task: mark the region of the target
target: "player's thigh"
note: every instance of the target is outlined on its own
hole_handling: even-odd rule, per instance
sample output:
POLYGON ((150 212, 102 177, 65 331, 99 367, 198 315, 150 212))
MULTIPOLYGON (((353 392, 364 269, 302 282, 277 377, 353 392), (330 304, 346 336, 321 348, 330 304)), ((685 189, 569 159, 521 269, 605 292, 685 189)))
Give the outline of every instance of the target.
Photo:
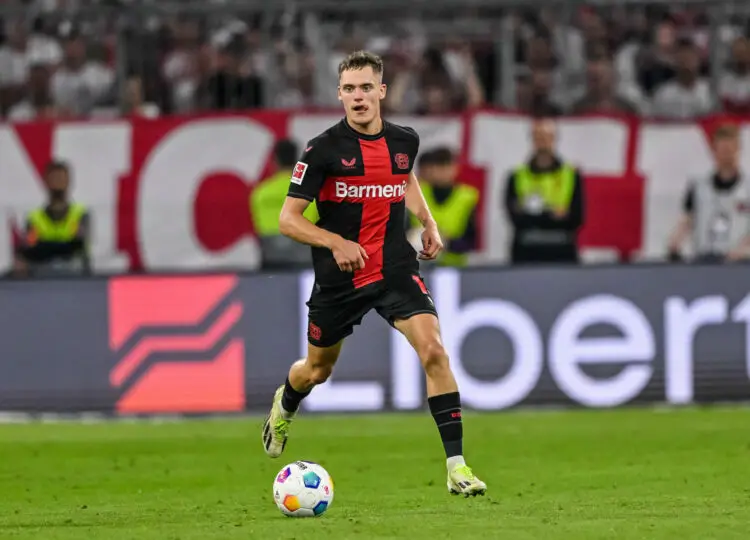
POLYGON ((415 274, 391 280, 388 286, 388 292, 382 299, 377 308, 379 314, 404 335, 415 350, 423 364, 430 364, 441 361, 447 358, 442 342, 438 318, 434 303, 428 290, 421 277, 415 274))
POLYGON ((383 293, 378 297, 376 308, 381 317, 394 327, 397 320, 407 320, 419 314, 430 314, 437 317, 434 302, 425 283, 419 274, 405 273, 388 277, 384 285, 383 293))

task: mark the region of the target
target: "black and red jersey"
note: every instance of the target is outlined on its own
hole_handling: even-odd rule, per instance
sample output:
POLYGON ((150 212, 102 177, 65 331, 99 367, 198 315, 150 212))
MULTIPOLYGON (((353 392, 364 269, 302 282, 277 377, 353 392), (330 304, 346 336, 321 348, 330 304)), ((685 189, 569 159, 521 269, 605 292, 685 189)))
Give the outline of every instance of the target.
POLYGON ((416 272, 418 268, 416 252, 406 239, 406 218, 405 195, 408 178, 419 150, 419 137, 413 129, 383 121, 382 131, 376 135, 364 135, 354 130, 343 120, 308 142, 300 161, 295 165, 288 196, 316 201, 320 219, 317 226, 360 244, 369 256, 363 269, 350 273, 340 271, 330 250, 312 247, 314 270, 317 284, 324 287, 351 284, 355 289, 382 280, 395 273, 416 272))

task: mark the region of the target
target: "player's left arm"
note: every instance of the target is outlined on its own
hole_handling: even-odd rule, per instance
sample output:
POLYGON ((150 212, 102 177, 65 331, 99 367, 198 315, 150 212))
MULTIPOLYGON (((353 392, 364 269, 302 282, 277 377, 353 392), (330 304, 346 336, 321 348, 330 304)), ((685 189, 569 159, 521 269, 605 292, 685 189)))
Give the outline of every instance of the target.
POLYGON ((435 259, 443 248, 443 244, 439 234, 437 225, 430 211, 420 187, 419 182, 413 171, 409 173, 405 195, 405 203, 407 208, 419 221, 423 225, 424 229, 422 236, 423 249, 419 253, 420 259, 430 260, 435 259))

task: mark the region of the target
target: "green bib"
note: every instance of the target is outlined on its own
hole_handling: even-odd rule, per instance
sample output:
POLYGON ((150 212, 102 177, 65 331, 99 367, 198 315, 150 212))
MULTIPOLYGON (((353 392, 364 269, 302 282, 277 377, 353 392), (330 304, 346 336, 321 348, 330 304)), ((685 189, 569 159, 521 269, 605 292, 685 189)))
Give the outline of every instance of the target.
POLYGON ((68 242, 73 240, 77 234, 79 225, 82 218, 86 212, 86 208, 83 205, 74 203, 70 206, 66 215, 63 219, 58 221, 51 219, 49 215, 42 208, 32 211, 28 216, 28 220, 36 233, 38 241, 47 242, 68 242))
MULTIPOLYGON (((279 216, 288 192, 291 175, 291 171, 281 171, 261 182, 253 191, 250 198, 250 205, 255 232, 260 236, 274 236, 279 234, 279 216)), ((315 201, 305 209, 304 216, 314 224, 319 218, 315 201)))
MULTIPOLYGON (((426 183, 421 185, 421 190, 433 217, 446 242, 462 237, 466 231, 471 216, 479 201, 479 191, 474 187, 462 184, 456 185, 448 198, 439 204, 435 198, 432 187, 426 183)), ((448 266, 465 266, 468 259, 466 254, 455 253, 444 251, 437 262, 441 265, 448 266)), ((412 222, 415 227, 420 225, 417 219, 412 215, 412 222)))
POLYGON ((543 202, 546 207, 551 209, 567 211, 570 205, 575 185, 575 169, 568 165, 563 165, 559 170, 542 173, 533 173, 527 165, 523 165, 515 170, 515 186, 518 199, 522 207, 528 203, 529 199, 533 198, 543 202))

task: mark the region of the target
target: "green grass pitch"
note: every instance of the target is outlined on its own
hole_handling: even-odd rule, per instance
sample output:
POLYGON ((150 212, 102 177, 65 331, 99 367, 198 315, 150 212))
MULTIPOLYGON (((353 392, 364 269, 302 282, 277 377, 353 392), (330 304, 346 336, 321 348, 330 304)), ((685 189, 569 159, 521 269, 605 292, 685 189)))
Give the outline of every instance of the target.
POLYGON ((298 417, 285 454, 280 460, 268 460, 260 447, 260 419, 182 421, 173 423, 25 424, 0 426, 0 539, 84 540, 395 539, 612 540, 726 540, 750 538, 750 408, 715 408, 662 411, 639 409, 604 411, 520 411, 497 414, 465 413, 465 450, 468 461, 489 486, 488 496, 466 499, 450 496, 446 491, 444 461, 437 431, 429 414, 298 417), (289 519, 280 514, 272 501, 271 484, 281 466, 300 458, 322 463, 334 477, 336 493, 330 510, 319 519, 289 519))

